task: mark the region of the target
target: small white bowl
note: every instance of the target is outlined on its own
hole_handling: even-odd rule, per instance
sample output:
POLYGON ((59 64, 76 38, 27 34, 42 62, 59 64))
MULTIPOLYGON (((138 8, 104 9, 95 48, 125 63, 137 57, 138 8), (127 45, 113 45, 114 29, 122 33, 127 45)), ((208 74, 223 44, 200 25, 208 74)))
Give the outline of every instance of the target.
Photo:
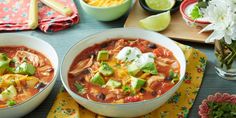
POLYGON ((44 101, 51 91, 56 81, 56 80, 58 73, 58 57, 56 52, 52 46, 46 42, 42 40, 35 37, 17 34, 11 33, 3 33, 5 34, 0 34, 0 47, 3 46, 25 46, 29 48, 37 51, 41 53, 47 57, 50 61, 54 69, 54 74, 53 78, 49 84, 39 92, 38 93, 22 103, 16 105, 11 107, 4 108, 0 108, 0 118, 16 118, 21 117, 27 114, 32 111, 44 101))
POLYGON ((93 35, 92 35, 84 39, 76 44, 68 51, 63 60, 61 67, 60 73, 62 82, 64 86, 68 92, 79 104, 92 111, 98 114, 111 117, 135 117, 143 115, 148 113, 154 110, 159 107, 167 101, 177 90, 181 84, 183 80, 185 72, 186 66, 186 62, 185 57, 181 49, 177 46, 175 42, 168 38, 158 33, 140 29, 124 28, 118 28, 109 30, 93 35), (82 51, 90 46, 92 46, 97 43, 100 43, 107 40, 108 39, 116 39, 118 38, 123 38, 136 39, 138 38, 153 42, 154 43, 158 44, 172 51, 175 57, 176 57, 180 64, 180 81, 172 88, 160 97, 149 100, 142 101, 138 102, 121 104, 116 104, 102 103, 89 100, 78 95, 71 90, 68 84, 68 75, 67 75, 71 65, 76 56, 82 51))
POLYGON ((199 0, 185 0, 181 3, 180 8, 180 12, 182 16, 183 19, 188 26, 193 27, 199 28, 203 28, 210 24, 210 22, 208 21, 198 20, 194 20, 187 15, 186 10, 186 9, 192 5, 196 4, 198 1, 199 0))

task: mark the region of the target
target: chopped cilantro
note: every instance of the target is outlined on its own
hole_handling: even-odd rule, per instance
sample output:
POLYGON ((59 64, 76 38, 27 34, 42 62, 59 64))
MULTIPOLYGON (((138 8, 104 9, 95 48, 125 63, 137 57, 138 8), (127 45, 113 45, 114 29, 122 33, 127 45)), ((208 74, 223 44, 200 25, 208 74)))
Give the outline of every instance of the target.
POLYGON ((84 86, 79 83, 76 81, 74 84, 74 85, 76 88, 78 93, 83 94, 85 91, 84 86))
POLYGON ((192 16, 190 17, 194 20, 198 18, 204 17, 203 16, 201 12, 199 7, 197 6, 199 5, 195 5, 190 15, 192 16))

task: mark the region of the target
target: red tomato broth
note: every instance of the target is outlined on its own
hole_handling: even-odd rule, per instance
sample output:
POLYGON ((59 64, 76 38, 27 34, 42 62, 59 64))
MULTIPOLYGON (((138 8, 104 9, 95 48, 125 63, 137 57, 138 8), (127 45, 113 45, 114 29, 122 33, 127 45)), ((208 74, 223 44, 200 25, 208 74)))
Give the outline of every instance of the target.
MULTIPOLYGON (((24 89, 24 93, 23 91, 18 91, 18 88, 20 87, 16 87, 17 91, 17 96, 12 100, 16 101, 16 104, 19 104, 27 100, 36 94, 40 91, 47 85, 52 81, 54 74, 54 70, 49 59, 39 52, 31 49, 24 46, 2 46, 4 47, 0 47, 0 53, 3 53, 7 55, 9 57, 7 58, 13 59, 17 51, 25 51, 29 52, 38 56, 43 63, 44 64, 37 67, 36 68, 35 66, 36 70, 33 76, 39 79, 39 80, 33 89, 27 86, 26 81, 21 81, 22 89, 24 89), (48 67, 49 70, 41 71, 39 69, 44 67, 48 67), (47 75, 46 75, 42 72, 47 72, 47 75), (44 83, 40 85, 39 85, 41 83, 44 83), (37 86, 39 84, 38 89, 37 86)), ((0 108, 2 108, 7 107, 6 102, 7 101, 1 101, 0 99, 0 108)), ((13 63, 12 65, 10 62, 10 67, 15 67, 13 63)), ((2 92, 2 89, 0 85, 0 92, 2 92)), ((7 74, 13 74, 11 73, 4 73, 7 74)), ((1 74, 0 76, 1 78, 1 74)))
MULTIPOLYGON (((89 74, 93 75, 86 69, 84 70, 88 72, 82 72, 77 75, 75 75, 68 73, 68 82, 70 87, 72 91, 83 97, 94 101, 108 103, 122 103, 135 102, 152 99, 160 96, 173 87, 177 82, 173 83, 167 79, 166 79, 169 75, 169 71, 171 70, 171 67, 159 66, 155 63, 158 73, 163 74, 165 75, 165 79, 163 81, 158 81, 153 85, 152 85, 154 90, 148 90, 144 87, 148 86, 146 85, 137 91, 136 90, 136 94, 132 94, 131 92, 125 93, 122 87, 116 88, 117 89, 112 89, 108 87, 102 87, 94 84, 86 80, 86 76, 91 75, 89 74), (74 84, 77 82, 83 85, 86 90, 86 92, 82 94, 77 91, 77 89, 74 84), (105 95, 105 99, 99 99, 104 97, 105 95), (141 93, 141 89, 145 89, 142 91, 141 93)), ((143 53, 149 52, 153 52, 157 58, 158 57, 163 58, 167 58, 171 60, 172 60, 178 64, 178 68, 172 69, 179 75, 180 71, 180 67, 179 63, 171 51, 159 45, 155 44, 156 48, 154 49, 148 47, 148 46, 151 42, 141 39, 130 39, 126 40, 122 39, 113 39, 105 41, 99 44, 96 44, 92 46, 87 48, 78 54, 77 56, 74 60, 70 68, 69 72, 75 69, 76 69, 76 65, 80 62, 91 57, 91 55, 97 56, 98 52, 101 50, 106 50, 110 51, 109 55, 110 55, 109 59, 113 60, 113 57, 119 52, 113 51, 118 48, 121 47, 119 50, 126 46, 135 47, 139 48, 142 52, 143 53), (158 51, 158 54, 156 49, 160 49, 165 51, 158 51)), ((111 78, 118 81, 119 83, 120 81, 125 78, 116 78, 119 71, 115 71, 113 75, 109 77, 105 77, 104 80, 107 82, 109 78, 111 78)), ((91 69, 95 64, 96 66, 95 61, 97 63, 96 59, 93 59, 93 65, 92 64, 91 69)), ((113 65, 108 62, 112 68, 116 68, 114 64, 113 65)), ((125 66, 122 70, 126 70, 125 66)), ((156 57, 155 60, 156 61, 157 61, 156 57)), ((148 78, 144 79, 148 80, 148 78)))

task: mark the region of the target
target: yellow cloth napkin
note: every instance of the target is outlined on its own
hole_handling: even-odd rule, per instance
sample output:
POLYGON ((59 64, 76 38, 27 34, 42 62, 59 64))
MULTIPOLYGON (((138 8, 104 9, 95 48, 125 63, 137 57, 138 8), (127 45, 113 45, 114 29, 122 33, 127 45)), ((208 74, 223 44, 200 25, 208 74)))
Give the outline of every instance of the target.
MULTIPOLYGON (((207 59, 206 55, 198 50, 188 46, 180 44, 178 44, 179 46, 183 51, 185 55, 187 63, 186 73, 185 78, 182 84, 175 94, 163 105, 154 111, 146 115, 139 117, 140 118, 186 118, 193 104, 198 93, 199 88, 200 88, 203 77, 207 59)), ((89 111, 81 106, 76 107, 77 105, 75 101, 65 92, 60 92, 58 95, 57 99, 55 100, 54 104, 49 113, 47 118, 62 118, 61 115, 64 118, 105 118, 89 111), (65 117, 64 111, 59 109, 69 109, 75 112, 66 115, 68 117, 65 117), (61 106, 63 105, 59 103, 62 103, 64 99, 62 98, 66 98, 70 99, 67 103, 67 105, 61 106), (68 107, 71 106, 70 108, 68 107)))

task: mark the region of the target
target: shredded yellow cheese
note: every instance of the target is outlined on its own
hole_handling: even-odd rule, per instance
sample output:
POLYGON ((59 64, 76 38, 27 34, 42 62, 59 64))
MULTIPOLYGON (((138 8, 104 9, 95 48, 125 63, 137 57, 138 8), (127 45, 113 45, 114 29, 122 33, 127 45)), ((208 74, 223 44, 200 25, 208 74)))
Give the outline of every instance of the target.
POLYGON ((107 7, 114 6, 122 4, 125 0, 84 0, 86 3, 92 6, 101 7, 107 7))

